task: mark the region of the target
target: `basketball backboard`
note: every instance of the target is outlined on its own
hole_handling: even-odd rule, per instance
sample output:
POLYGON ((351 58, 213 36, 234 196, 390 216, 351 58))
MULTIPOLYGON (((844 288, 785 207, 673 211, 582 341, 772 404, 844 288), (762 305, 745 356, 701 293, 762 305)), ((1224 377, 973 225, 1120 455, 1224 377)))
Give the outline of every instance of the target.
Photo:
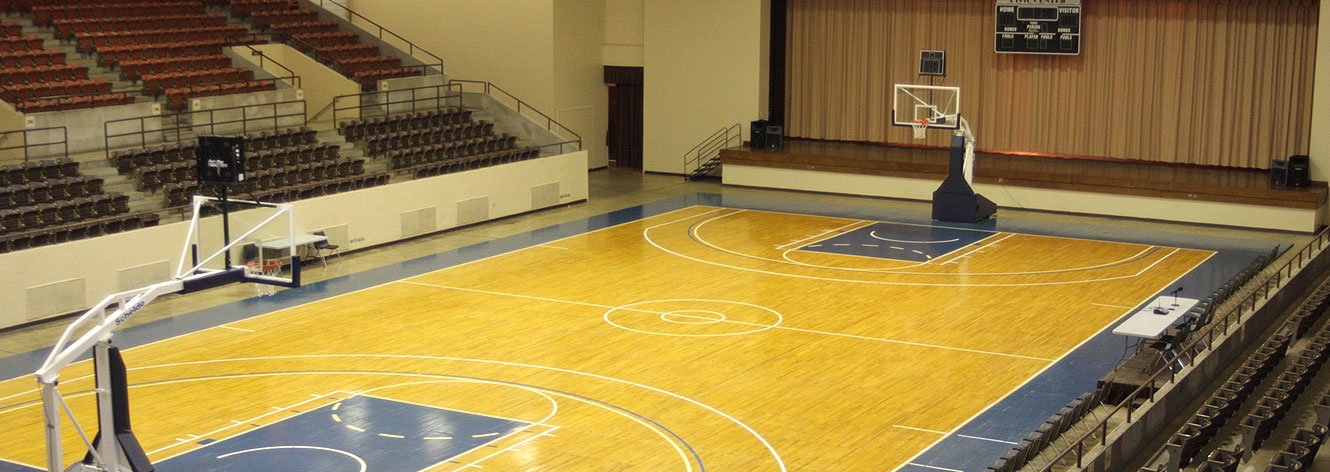
POLYGON ((960 87, 946 86, 904 84, 895 84, 894 89, 892 115, 892 125, 897 126, 909 127, 924 125, 929 128, 956 129, 960 128, 960 87))

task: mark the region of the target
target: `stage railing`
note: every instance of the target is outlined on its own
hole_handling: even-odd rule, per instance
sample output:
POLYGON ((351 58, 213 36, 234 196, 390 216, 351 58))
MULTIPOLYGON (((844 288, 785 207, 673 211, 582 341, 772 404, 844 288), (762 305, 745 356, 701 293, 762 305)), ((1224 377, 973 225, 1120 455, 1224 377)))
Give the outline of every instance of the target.
MULTIPOLYGON (((1251 292, 1235 302, 1228 300, 1215 302, 1229 304, 1224 314, 1216 317, 1197 334, 1192 335, 1188 343, 1180 348, 1178 356, 1194 360, 1200 354, 1212 349, 1216 337, 1228 334, 1230 330, 1241 324, 1243 314, 1255 311, 1259 302, 1268 299, 1309 262, 1330 242, 1330 228, 1320 232, 1306 245, 1275 270, 1265 269, 1265 279, 1246 286, 1251 292)), ((1074 453, 1077 467, 1084 467, 1085 449, 1109 445, 1109 422, 1116 423, 1119 429, 1139 419, 1132 416, 1141 406, 1135 405, 1135 399, 1148 399, 1151 404, 1155 399, 1155 392, 1165 386, 1176 382, 1179 371, 1174 370, 1171 363, 1165 363, 1105 416, 1086 428, 1085 432, 1067 443, 1074 445, 1057 453, 1042 466, 1034 469, 1038 472, 1050 472, 1067 457, 1074 453)))
POLYGON ((700 171, 706 163, 718 157, 721 150, 742 145, 742 127, 740 122, 735 124, 719 129, 684 154, 684 174, 692 178, 693 174, 700 171))
POLYGON ((15 159, 9 159, 9 151, 22 150, 22 162, 28 162, 34 160, 43 160, 68 157, 68 132, 65 126, 51 127, 16 130, 0 132, 0 162, 10 161, 15 159), (60 146, 59 154, 44 155, 38 158, 33 158, 31 150, 38 148, 47 148, 54 146, 60 146), (56 132, 58 131, 59 139, 47 142, 33 143, 30 136, 37 133, 48 136, 56 132), (23 144, 6 145, 9 141, 16 137, 20 138, 23 144))

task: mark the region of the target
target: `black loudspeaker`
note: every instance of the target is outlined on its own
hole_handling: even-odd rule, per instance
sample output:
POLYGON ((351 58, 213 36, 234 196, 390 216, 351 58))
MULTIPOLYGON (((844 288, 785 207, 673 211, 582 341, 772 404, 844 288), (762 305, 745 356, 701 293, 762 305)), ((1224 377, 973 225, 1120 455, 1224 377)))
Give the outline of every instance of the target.
POLYGON ((757 120, 750 123, 750 146, 755 148, 766 147, 766 137, 768 122, 767 120, 757 120))
POLYGON ((1271 184, 1274 186, 1284 186, 1288 185, 1288 160, 1273 159, 1271 163, 1271 184))
POLYGON ((238 185, 244 182, 245 177, 244 162, 244 138, 240 137, 208 136, 199 136, 196 151, 198 182, 202 185, 238 185))
POLYGON ((1287 180, 1287 185, 1291 187, 1306 187, 1310 185, 1309 158, 1307 155, 1294 155, 1289 157, 1288 161, 1287 180))
POLYGON ((765 147, 770 148, 779 148, 782 146, 783 134, 783 127, 778 125, 767 125, 765 128, 765 147))

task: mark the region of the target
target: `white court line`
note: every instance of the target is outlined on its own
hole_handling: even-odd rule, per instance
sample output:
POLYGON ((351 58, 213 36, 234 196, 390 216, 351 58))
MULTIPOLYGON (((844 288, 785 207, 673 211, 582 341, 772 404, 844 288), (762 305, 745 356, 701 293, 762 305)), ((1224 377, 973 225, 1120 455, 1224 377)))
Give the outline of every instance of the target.
MULTIPOLYGON (((557 367, 496 360, 438 356, 392 354, 301 354, 303 355, 264 356, 193 361, 131 368, 130 370, 142 370, 193 365, 207 365, 219 363, 276 360, 303 359, 360 358, 383 359, 417 359, 468 362, 483 364, 536 369, 577 375, 610 382, 624 384, 671 397, 699 407, 726 420, 743 429, 762 444, 771 455, 780 472, 784 472, 788 470, 783 460, 772 445, 754 429, 736 418, 716 408, 686 396, 649 385, 593 373, 557 367)), ((410 377, 426 377, 435 378, 443 376, 439 374, 402 373, 398 372, 390 375, 410 377)), ((231 377, 290 375, 289 373, 271 373, 267 374, 251 374, 229 375, 231 377)), ((154 386, 191 381, 190 379, 179 379, 155 383, 154 386)), ((595 402, 583 402, 589 405, 607 407, 595 402)), ((338 372, 359 374, 363 372, 338 372)), ((319 372, 320 376, 329 372, 319 372)), ((299 416, 295 415, 279 421, 299 416)))
MULTIPOLYGON (((741 210, 716 216, 688 228, 687 233, 698 243, 710 249, 745 258, 782 264, 792 264, 803 267, 832 270, 843 272, 914 276, 949 277, 1050 275, 1110 267, 1131 262, 1155 246, 1150 246, 1135 255, 1113 262, 1093 266, 1031 272, 1001 273, 951 273, 904 272, 900 270, 926 265, 950 256, 968 247, 962 246, 927 260, 910 265, 873 269, 860 269, 803 263, 791 259, 787 254, 798 249, 787 249, 782 255, 784 261, 731 250, 708 242, 700 234, 702 227, 711 222, 748 211, 741 210)), ((1132 276, 1079 281, 1049 282, 1036 282, 1015 284, 985 283, 972 284, 962 283, 955 284, 877 281, 810 276, 764 270, 739 266, 688 256, 666 248, 652 240, 649 231, 678 221, 646 227, 643 231, 643 239, 658 249, 674 255, 698 262, 739 270, 783 276, 805 278, 817 280, 909 286, 1027 286, 1054 285, 1112 280, 1139 276, 1140 272, 1132 276)), ((983 241, 1000 235, 1004 236, 947 261, 943 265, 955 263, 959 259, 1020 233, 990 233, 983 241)))
POLYGON ((555 246, 545 245, 537 245, 533 247, 537 247, 550 249, 567 250, 569 250, 569 248, 555 246))
POLYGON ((957 434, 957 437, 978 440, 1000 443, 1012 445, 1017 445, 1017 442, 1008 441, 982 437, 974 436, 969 435, 957 434))
POLYGON ((924 244, 937 244, 955 242, 959 241, 961 239, 957 238, 948 240, 930 241, 921 241, 899 240, 892 239, 881 237, 876 235, 875 231, 870 231, 870 237, 883 241, 903 243, 924 244))
MULTIPOLYGON (((1007 283, 942 283, 908 282, 835 278, 799 274, 732 265, 710 260, 689 256, 667 248, 653 240, 649 235, 649 231, 673 223, 664 223, 645 228, 642 233, 644 239, 656 249, 675 256, 700 263, 737 270, 776 276, 835 282, 858 283, 877 285, 942 287, 1021 287, 1066 285, 1091 283, 1134 278, 1139 276, 1182 249, 1175 248, 1168 254, 1134 274, 1090 279, 1041 282, 1007 283)), ((1039 273, 1025 274, 947 274, 899 273, 905 275, 951 276, 964 277, 1006 275, 1039 275, 1039 273)), ((755 256, 736 253, 711 245, 707 245, 713 249, 750 258, 755 256)), ((874 271, 865 271, 870 273, 891 274, 890 272, 874 271)), ((759 260, 782 263, 771 259, 756 258, 759 260)), ((1009 237, 1018 233, 1009 233, 1009 237)), ((822 268, 827 267, 811 266, 822 268)))
POLYGON ((1016 235, 1016 233, 1009 233, 1003 237, 985 244, 966 252, 956 256, 950 259, 950 261, 954 261, 968 256, 973 253, 981 250, 988 247, 995 245, 1000 242, 1016 235))
POLYGON ((21 462, 8 459, 0 458, 0 462, 3 462, 30 468, 38 470, 46 470, 46 467, 40 467, 33 465, 21 462))
MULTIPOLYGON (((988 355, 1011 357, 1050 362, 1054 359, 955 347, 882 338, 790 327, 781 325, 773 326, 766 324, 752 323, 726 319, 717 322, 786 330, 891 343, 988 355)), ((534 296, 506 293, 410 281, 401 281, 401 283, 499 296, 515 297, 540 301, 578 305, 606 309, 638 312, 657 315, 665 314, 665 312, 626 307, 622 307, 534 296)), ((689 316, 676 314, 674 316, 689 316)))
POLYGON ((252 333, 257 332, 254 330, 240 328, 224 325, 218 325, 217 328, 221 328, 226 329, 238 331, 252 333))
MULTIPOLYGON (((630 224, 645 222, 646 220, 700 207, 704 208, 708 206, 693 204, 685 207, 667 211, 658 214, 619 223, 559 238, 549 242, 558 242, 613 229, 630 224)), ((274 309, 264 313, 245 318, 245 320, 250 320, 354 294, 370 290, 396 282, 390 281, 302 303, 289 307, 274 309)), ((535 246, 533 245, 491 255, 426 272, 412 277, 418 277, 478 263, 518 252, 535 246)), ((122 351, 149 346, 187 336, 192 335, 204 330, 204 329, 183 333, 124 349, 122 351)), ((674 221, 679 221, 723 210, 723 207, 713 207, 714 209, 691 216, 682 218, 674 221)), ((31 391, 0 398, 0 401, 17 396, 41 392, 35 389, 31 391)), ((0 379, 0 383, 25 378, 30 374, 25 374, 7 379, 0 379)), ((63 383, 92 378, 91 374, 69 380, 62 380, 63 383)), ((90 362, 90 358, 69 364, 71 366, 81 363, 90 362)))
POLYGON ((1103 307, 1123 309, 1133 309, 1136 307, 1131 307, 1118 305, 1106 304, 1094 303, 1090 303, 1090 305, 1098 306, 1103 307))
MULTIPOLYGON (((1064 359, 1101 334, 1107 331, 1130 312, 1126 312, 1108 323, 1097 331, 1089 335, 1080 342, 1059 356, 1055 361, 1050 363, 1014 387, 1005 394, 997 398, 952 429, 951 433, 957 432, 996 405, 1020 390, 1064 359)), ((898 472, 904 467, 942 442, 946 437, 944 436, 918 451, 904 463, 894 468, 889 472, 898 472)), ((1172 285, 1203 264, 1218 253, 1210 250, 1205 258, 1168 283, 1162 285, 1154 293, 1172 285)), ((1144 303, 1155 295, 1149 295, 1140 302, 1144 303)))
POLYGON ((964 471, 956 469, 947 468, 928 465, 915 463, 912 462, 907 465, 910 465, 932 469, 944 471, 949 472, 964 472, 964 471))
MULTIPOLYGON (((478 464, 493 457, 508 451, 510 448, 523 445, 528 442, 532 441, 546 435, 550 431, 557 429, 557 427, 551 427, 552 429, 546 432, 532 436, 513 445, 490 454, 453 470, 456 471, 470 467, 483 468, 478 464)), ((496 438, 496 441, 503 438, 496 438)))
MULTIPOLYGON (((246 421, 231 420, 232 424, 205 433, 195 437, 208 437, 222 432, 240 425, 251 424, 257 420, 282 412, 280 411, 274 411, 251 418, 246 421)), ((328 396, 336 394, 338 392, 329 392, 329 393, 313 398, 296 403, 287 407, 287 409, 294 408, 307 403, 319 400, 328 396)), ((152 451, 145 454, 152 455, 181 445, 185 443, 174 443, 152 451)), ((164 461, 170 457, 158 461, 159 462, 164 461)), ((224 441, 225 439, 217 441, 219 442, 224 441)), ((189 451, 185 451, 180 454, 182 454, 189 451)))
POLYGON ((948 433, 940 431, 901 425, 893 425, 893 427, 898 428, 904 429, 924 432, 936 434, 941 435, 947 435, 948 433))
POLYGON ((830 230, 826 230, 821 233, 783 245, 775 247, 779 250, 808 241, 817 239, 825 235, 838 231, 844 230, 849 227, 858 224, 864 223, 866 222, 872 224, 873 222, 862 220, 857 220, 847 224, 830 230))

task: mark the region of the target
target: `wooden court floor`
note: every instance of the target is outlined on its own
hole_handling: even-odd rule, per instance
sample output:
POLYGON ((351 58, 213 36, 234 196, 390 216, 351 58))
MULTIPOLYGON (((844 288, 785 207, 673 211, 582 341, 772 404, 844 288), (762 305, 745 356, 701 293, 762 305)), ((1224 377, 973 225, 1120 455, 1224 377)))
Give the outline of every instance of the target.
MULTIPOLYGON (((387 450, 388 462, 369 462, 369 470, 533 470, 824 471, 895 470, 1122 316, 1212 256, 1210 251, 1009 233, 935 233, 925 227, 763 211, 694 206, 126 350, 135 432, 158 465, 248 440, 246 455, 329 452, 290 449, 308 438, 327 436, 348 445, 335 459, 387 450)), ((34 380, 27 376, 0 383, 0 459, 36 467, 43 464, 42 427, 34 380)), ((65 370, 60 388, 86 425, 95 429, 87 361, 65 370)), ((66 461, 78 460, 86 449, 69 425, 64 426, 66 461)))

